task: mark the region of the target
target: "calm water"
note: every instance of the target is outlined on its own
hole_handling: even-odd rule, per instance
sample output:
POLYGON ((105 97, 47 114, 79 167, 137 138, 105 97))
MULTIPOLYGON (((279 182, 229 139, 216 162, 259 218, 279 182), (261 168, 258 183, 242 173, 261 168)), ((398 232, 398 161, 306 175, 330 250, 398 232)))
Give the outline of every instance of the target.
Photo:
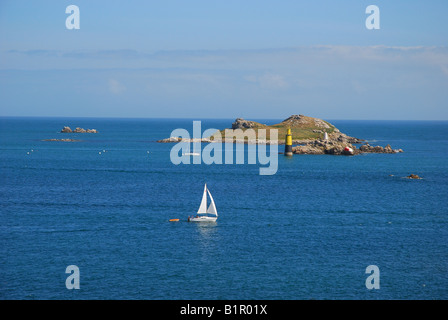
MULTIPOLYGON (((192 129, 192 120, 136 119, 80 119, 0 118, 0 298, 5 299, 448 299, 448 122, 331 121, 343 132, 384 146, 388 143, 405 151, 401 154, 371 154, 352 157, 303 155, 288 159, 280 155, 278 173, 272 176, 259 176, 259 165, 173 165, 168 155, 173 144, 161 144, 154 141, 168 136, 174 128, 192 129), (205 226, 186 222, 187 216, 195 213, 200 203, 205 181, 212 192, 220 215, 217 223, 205 226), (65 268, 73 264, 80 268, 81 290, 67 290, 65 268), (380 270, 380 290, 367 290, 365 268, 376 264, 380 270), (64 135, 58 133, 64 125, 98 129, 99 134, 64 135), (75 137, 84 141, 69 143, 40 141, 44 139, 75 137), (422 180, 403 179, 411 172, 423 176, 422 180), (167 222, 172 218, 182 219, 177 223, 167 222)), ((203 120, 202 128, 228 128, 233 120, 203 120)))

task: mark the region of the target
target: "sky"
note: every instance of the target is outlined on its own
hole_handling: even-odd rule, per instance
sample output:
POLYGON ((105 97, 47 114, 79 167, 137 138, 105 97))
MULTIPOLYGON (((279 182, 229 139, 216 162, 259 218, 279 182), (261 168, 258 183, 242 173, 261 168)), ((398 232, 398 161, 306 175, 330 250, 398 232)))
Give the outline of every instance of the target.
POLYGON ((0 0, 0 116, 126 117, 157 118, 212 118, 283 119, 294 113, 327 119, 412 120, 448 120, 448 0, 339 0, 288 1, 246 0, 183 0, 148 1, 60 0, 46 1, 0 0), (366 26, 366 7, 376 5, 380 11, 380 29, 369 30, 366 26), (66 29, 66 19, 71 15, 65 11, 68 5, 77 5, 80 12, 80 29, 66 29))

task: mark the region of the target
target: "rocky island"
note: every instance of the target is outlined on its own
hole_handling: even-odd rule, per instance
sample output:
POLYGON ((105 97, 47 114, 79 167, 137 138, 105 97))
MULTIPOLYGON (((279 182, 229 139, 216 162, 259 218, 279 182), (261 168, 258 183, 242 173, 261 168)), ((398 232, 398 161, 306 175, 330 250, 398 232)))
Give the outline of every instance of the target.
POLYGON ((97 133, 99 132, 95 129, 85 129, 78 127, 77 128, 73 130, 69 127, 68 126, 64 126, 62 130, 61 129, 61 133, 97 133))
MULTIPOLYGON (((253 129, 255 132, 255 139, 250 139, 247 137, 241 140, 232 139, 226 141, 225 134, 225 130, 220 130, 222 142, 235 143, 254 143, 263 142, 269 144, 284 144, 287 130, 291 129, 293 148, 293 154, 320 154, 343 155, 353 155, 365 153, 398 153, 404 151, 401 149, 393 149, 389 144, 384 147, 380 146, 372 146, 364 140, 355 137, 351 137, 343 133, 333 125, 325 120, 301 115, 292 115, 278 124, 270 125, 263 124, 253 121, 237 118, 232 124, 231 129, 241 129, 243 132, 248 129, 253 129), (266 140, 262 141, 258 139, 258 129, 266 129, 266 140), (278 129, 278 137, 275 141, 270 140, 270 130, 278 129), (353 144, 362 144, 359 148, 353 144)), ((182 138, 176 137, 169 138, 156 141, 164 143, 180 142, 182 138)), ((188 139, 188 142, 203 142, 207 143, 214 142, 212 138, 205 138, 203 139, 188 139)))

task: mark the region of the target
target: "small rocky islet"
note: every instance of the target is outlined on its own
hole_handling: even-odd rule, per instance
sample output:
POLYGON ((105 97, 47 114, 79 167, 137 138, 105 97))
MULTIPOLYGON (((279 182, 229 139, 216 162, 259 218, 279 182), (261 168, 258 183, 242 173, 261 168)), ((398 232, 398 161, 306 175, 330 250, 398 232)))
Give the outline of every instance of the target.
POLYGON ((64 126, 62 130, 59 132, 64 133, 97 133, 99 132, 95 129, 86 129, 78 127, 73 130, 68 126, 64 126))
MULTIPOLYGON (((78 127, 77 127, 73 130, 68 126, 64 126, 60 133, 97 133, 99 132, 95 129, 86 129, 78 127)), ((78 139, 64 138, 58 139, 54 138, 50 139, 43 139, 42 141, 64 142, 77 142, 82 141, 78 139)))
POLYGON ((76 139, 56 139, 52 138, 54 139, 44 139, 41 141, 50 141, 65 142, 77 142, 82 140, 76 139))
MULTIPOLYGON (((380 146, 372 146, 364 140, 359 138, 349 136, 343 133, 333 125, 325 120, 301 115, 292 115, 278 124, 271 125, 267 125, 256 122, 238 118, 232 123, 231 130, 241 129, 243 132, 248 129, 253 129, 256 134, 255 139, 246 138, 239 140, 232 138, 230 140, 225 138, 225 129, 220 131, 223 142, 244 143, 250 144, 263 143, 285 145, 285 137, 288 129, 291 129, 293 149, 293 154, 311 154, 320 155, 324 154, 335 155, 355 155, 365 153, 399 153, 404 151, 401 149, 393 149, 389 144, 384 147, 380 146), (266 130, 266 140, 258 139, 258 129, 266 130), (270 129, 278 130, 277 140, 270 140, 270 129), (356 144, 362 144, 358 148, 356 144)), ((165 138, 156 142, 165 143, 180 142, 182 139, 178 137, 165 138)), ((213 142, 212 137, 200 139, 188 139, 189 142, 213 142)))
POLYGON ((418 180, 422 179, 421 177, 416 174, 411 174, 405 178, 412 179, 418 179, 418 180))

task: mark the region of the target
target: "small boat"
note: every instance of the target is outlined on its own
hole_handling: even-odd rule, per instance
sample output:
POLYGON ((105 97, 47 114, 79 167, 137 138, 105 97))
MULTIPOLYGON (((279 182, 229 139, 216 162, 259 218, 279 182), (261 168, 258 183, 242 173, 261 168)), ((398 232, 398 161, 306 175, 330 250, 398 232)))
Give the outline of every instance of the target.
POLYGON ((180 220, 178 219, 170 219, 169 222, 177 222, 180 220))
POLYGON ((196 216, 192 217, 189 216, 188 219, 189 222, 216 222, 218 215, 214 200, 209 190, 208 189, 206 183, 205 185, 202 200, 198 211, 196 216), (211 201, 210 205, 207 209, 207 192, 209 196, 211 201))
POLYGON ((181 155, 194 156, 200 156, 200 153, 193 153, 187 152, 189 153, 184 153, 181 155))

